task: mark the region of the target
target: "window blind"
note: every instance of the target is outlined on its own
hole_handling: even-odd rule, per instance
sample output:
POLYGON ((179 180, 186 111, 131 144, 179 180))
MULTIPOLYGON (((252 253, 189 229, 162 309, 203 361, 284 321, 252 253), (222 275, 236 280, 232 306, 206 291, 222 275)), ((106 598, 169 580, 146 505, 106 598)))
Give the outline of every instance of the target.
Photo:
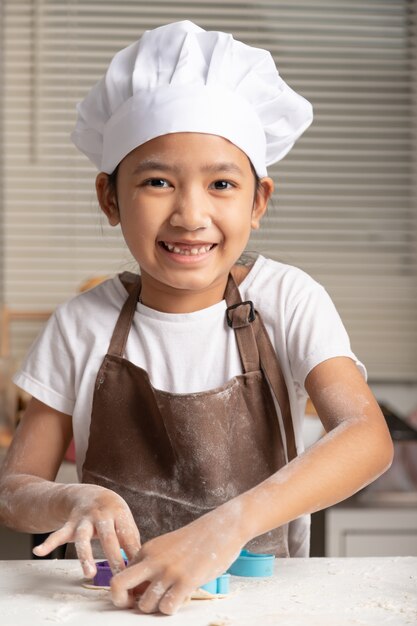
MULTIPOLYGON (((100 214, 94 191, 95 170, 68 140, 75 120, 75 105, 102 74, 114 52, 136 40, 144 30, 176 20, 191 19, 205 28, 232 31, 236 38, 271 51, 285 80, 314 104, 315 122, 287 157, 269 171, 276 183, 276 193, 260 231, 253 235, 249 248, 304 269, 328 289, 350 333, 353 349, 366 364, 371 380, 417 380, 417 274, 416 251, 417 217, 416 190, 416 89, 413 57, 416 44, 416 0, 262 0, 258 2, 212 0, 207 4, 189 0, 144 2, 137 0, 3 0, 2 14, 3 90, 3 135, 1 145, 3 164, 3 300, 9 307, 24 310, 51 309, 74 294, 84 280, 97 275, 108 275, 135 267, 117 230, 109 228, 100 214)), ((35 324, 21 323, 14 328, 13 345, 18 357, 25 351, 37 328, 35 324)))

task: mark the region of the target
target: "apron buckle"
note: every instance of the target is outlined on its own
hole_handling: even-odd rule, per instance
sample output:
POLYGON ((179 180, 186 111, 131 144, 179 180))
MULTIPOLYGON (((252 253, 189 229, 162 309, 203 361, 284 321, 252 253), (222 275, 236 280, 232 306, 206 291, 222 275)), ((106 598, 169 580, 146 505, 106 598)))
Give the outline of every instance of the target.
POLYGON ((238 328, 242 327, 247 326, 255 320, 255 311, 254 306, 252 301, 244 301, 227 307, 226 312, 226 317, 228 326, 232 328, 238 328), (243 308, 241 310, 237 310, 239 306, 243 308))

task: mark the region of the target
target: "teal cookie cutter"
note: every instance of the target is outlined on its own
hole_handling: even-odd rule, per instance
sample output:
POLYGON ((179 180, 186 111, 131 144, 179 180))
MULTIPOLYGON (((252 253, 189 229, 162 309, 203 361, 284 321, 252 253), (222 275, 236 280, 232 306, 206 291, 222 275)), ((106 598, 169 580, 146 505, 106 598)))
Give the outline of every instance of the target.
POLYGON ((227 571, 229 573, 236 576, 255 577, 268 577, 273 575, 274 571, 274 566, 275 556, 271 554, 259 554, 251 552, 247 550, 242 550, 239 556, 232 564, 227 571))
POLYGON ((239 556, 232 564, 225 574, 206 584, 201 586, 201 588, 213 594, 229 594, 229 584, 230 574, 237 576, 252 577, 268 577, 273 575, 274 569, 275 556, 271 554, 259 554, 251 552, 247 550, 242 550, 239 556))
POLYGON ((224 595, 229 593, 230 574, 226 573, 209 582, 205 584, 200 586, 200 588, 214 595, 220 594, 224 595))

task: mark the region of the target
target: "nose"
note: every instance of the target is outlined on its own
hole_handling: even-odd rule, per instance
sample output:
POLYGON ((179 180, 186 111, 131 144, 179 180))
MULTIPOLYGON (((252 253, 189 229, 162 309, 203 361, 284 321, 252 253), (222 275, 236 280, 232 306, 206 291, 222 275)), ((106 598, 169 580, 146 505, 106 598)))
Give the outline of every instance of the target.
POLYGON ((203 193, 189 190, 178 195, 175 205, 170 218, 170 225, 177 228, 181 228, 188 231, 193 231, 208 228, 211 224, 209 205, 203 193))

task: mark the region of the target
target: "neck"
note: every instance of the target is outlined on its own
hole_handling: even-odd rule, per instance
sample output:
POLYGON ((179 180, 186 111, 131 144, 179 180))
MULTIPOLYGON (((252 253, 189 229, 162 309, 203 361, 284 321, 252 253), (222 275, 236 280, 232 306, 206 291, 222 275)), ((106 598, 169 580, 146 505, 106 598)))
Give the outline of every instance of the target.
POLYGON ((142 272, 142 287, 140 301, 145 305, 155 310, 168 313, 189 313, 204 309, 218 303, 223 299, 227 281, 227 275, 213 284, 202 290, 197 290, 177 289, 154 280, 149 276, 142 272))

